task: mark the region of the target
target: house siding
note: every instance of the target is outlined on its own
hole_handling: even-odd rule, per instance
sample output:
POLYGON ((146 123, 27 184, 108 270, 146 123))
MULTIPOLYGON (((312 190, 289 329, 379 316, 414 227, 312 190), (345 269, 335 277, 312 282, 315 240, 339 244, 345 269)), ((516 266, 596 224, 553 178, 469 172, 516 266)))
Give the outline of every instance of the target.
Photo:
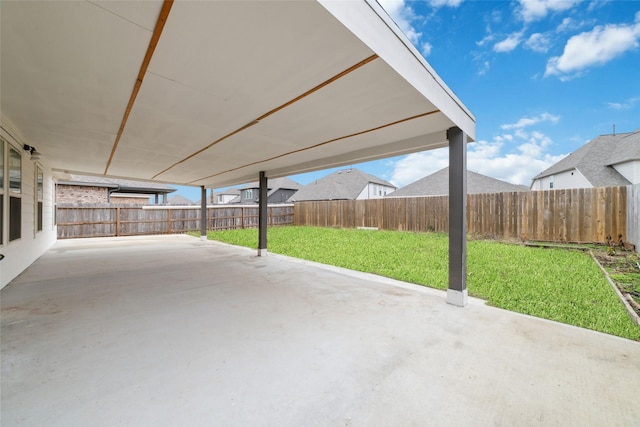
POLYGON ((286 203, 289 198, 295 194, 297 190, 289 189, 278 189, 268 197, 268 203, 286 203))
POLYGON ((383 198, 385 195, 391 193, 396 188, 383 185, 382 184, 368 183, 361 192, 355 200, 372 199, 376 199, 383 198), (380 191, 382 191, 382 195, 380 195, 380 191))
POLYGON ((594 186, 577 170, 572 168, 572 170, 559 173, 538 179, 533 182, 531 189, 538 191, 554 189, 583 188, 591 188, 594 186), (551 182, 553 182, 553 187, 551 187, 551 182))
POLYGON ((630 182, 633 184, 640 184, 640 160, 635 160, 631 161, 625 162, 613 165, 614 169, 630 182))
MULTIPOLYGON (((51 171, 44 158, 36 162, 32 161, 29 154, 22 149, 23 144, 29 144, 29 142, 19 137, 19 133, 12 129, 9 123, 3 120, 1 132, 2 138, 21 153, 22 165, 22 196, 21 201, 22 209, 20 221, 21 225, 21 238, 8 242, 9 214, 9 197, 4 197, 3 218, 2 216, 4 237, 0 241, 0 251, 5 257, 0 263, 0 289, 5 286, 22 272, 54 244, 57 238, 57 228, 53 222, 53 204, 55 187, 51 171), (37 231, 36 214, 36 165, 43 171, 43 206, 42 231, 37 231), (16 136, 17 140, 12 135, 16 136)), ((8 179, 6 172, 4 180, 8 179)))

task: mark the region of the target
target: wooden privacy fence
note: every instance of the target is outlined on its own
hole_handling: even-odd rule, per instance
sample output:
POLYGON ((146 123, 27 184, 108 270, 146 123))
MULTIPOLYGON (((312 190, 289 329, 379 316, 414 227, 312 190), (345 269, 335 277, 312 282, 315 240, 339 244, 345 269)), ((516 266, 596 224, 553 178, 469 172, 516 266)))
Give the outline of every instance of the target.
MULTIPOLYGON (((626 241, 627 206, 627 187, 608 187, 604 188, 575 189, 487 194, 473 194, 467 196, 467 225, 469 234, 492 238, 571 242, 605 242, 608 235, 616 242, 620 233, 626 241)), ((295 224, 343 228, 372 227, 391 230, 448 232, 448 196, 434 196, 432 197, 395 198, 349 201, 324 201, 296 202, 294 212, 295 224)))
MULTIPOLYGON (((95 204, 97 205, 57 206, 57 220, 58 238, 62 239, 69 238, 122 236, 181 233, 200 230, 200 219, 201 209, 197 206, 129 206, 105 204, 95 204)), ((207 206, 207 230, 221 230, 241 228, 254 228, 258 226, 258 205, 233 206, 207 206)), ((269 225, 293 224, 293 205, 269 205, 268 209, 269 225)))
POLYGON ((640 252, 640 184, 627 186, 627 240, 636 246, 636 250, 640 252))

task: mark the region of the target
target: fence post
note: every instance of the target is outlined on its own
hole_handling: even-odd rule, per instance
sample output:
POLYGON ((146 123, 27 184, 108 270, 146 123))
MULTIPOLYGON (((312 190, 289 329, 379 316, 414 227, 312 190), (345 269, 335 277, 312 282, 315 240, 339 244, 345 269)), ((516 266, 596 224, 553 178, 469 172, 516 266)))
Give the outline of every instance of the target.
POLYGON ((115 235, 116 237, 120 235, 120 207, 116 207, 116 226, 115 235))

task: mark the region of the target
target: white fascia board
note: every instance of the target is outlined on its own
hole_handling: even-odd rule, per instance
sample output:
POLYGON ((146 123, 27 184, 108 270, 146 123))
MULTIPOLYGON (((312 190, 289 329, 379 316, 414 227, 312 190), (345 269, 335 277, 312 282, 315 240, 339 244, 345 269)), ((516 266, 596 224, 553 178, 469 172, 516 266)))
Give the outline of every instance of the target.
POLYGON ((379 4, 374 0, 346 1, 318 0, 319 3, 400 75, 404 78, 466 134, 471 142, 475 140, 475 117, 454 94, 407 38, 379 4))

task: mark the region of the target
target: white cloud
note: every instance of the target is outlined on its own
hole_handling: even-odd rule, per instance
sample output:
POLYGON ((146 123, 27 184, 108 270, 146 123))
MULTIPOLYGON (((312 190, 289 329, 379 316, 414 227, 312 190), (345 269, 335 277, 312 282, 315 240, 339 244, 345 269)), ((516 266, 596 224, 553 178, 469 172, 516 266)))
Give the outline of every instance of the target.
POLYGON ((520 5, 519 12, 520 17, 526 22, 530 22, 542 19, 549 13, 567 10, 577 3, 578 3, 582 0, 519 0, 520 5))
POLYGON ((634 107, 636 103, 640 102, 640 97, 633 97, 621 102, 610 102, 606 103, 609 108, 616 110, 628 110, 634 107))
MULTIPOLYGON (((533 177, 563 158, 566 154, 552 155, 546 152, 553 143, 549 137, 537 131, 531 132, 519 131, 516 136, 509 134, 495 136, 491 141, 481 140, 468 145, 467 158, 467 169, 482 174, 516 184, 530 185, 533 177), (510 152, 502 153, 504 149, 510 147, 510 152)), ((448 148, 422 152, 408 155, 395 162, 391 182, 400 187, 404 186, 448 166, 448 148)))
POLYGON ((441 7, 455 7, 459 6, 462 2, 464 0, 430 0, 429 3, 432 7, 436 8, 441 7))
POLYGON ((412 25, 412 21, 416 19, 416 16, 412 8, 403 0, 380 0, 379 3, 393 19, 407 37, 414 45, 417 44, 422 34, 412 25))
POLYGON ((422 47, 421 52, 424 57, 426 57, 431 54, 432 46, 430 43, 426 42, 425 41, 422 45, 422 47))
POLYGON ((482 76, 483 75, 484 75, 489 71, 490 67, 490 62, 488 61, 484 61, 480 66, 477 73, 482 76))
MULTIPOLYGON (((419 43, 422 33, 416 29, 413 23, 419 18, 415 13, 411 6, 404 0, 378 0, 380 4, 393 19, 410 41, 415 45, 419 43)), ((457 7, 465 0, 429 0, 429 5, 434 8, 447 7, 457 7)), ((431 49, 431 44, 425 43, 422 51, 425 55, 425 46, 428 45, 429 47, 425 56, 429 54, 431 49)))
POLYGON ((533 33, 528 39, 525 43, 526 47, 536 52, 544 53, 548 51, 551 42, 548 35, 541 33, 533 33))
POLYGON ((515 129, 517 130, 540 123, 545 122, 557 123, 559 121, 559 117, 546 112, 537 116, 531 117, 524 117, 520 119, 515 123, 509 124, 504 124, 500 127, 504 130, 515 129))
POLYGON ((494 40, 495 39, 495 35, 493 34, 489 34, 486 36, 481 40, 476 42, 476 45, 480 46, 484 46, 485 44, 490 42, 494 40))
POLYGON ((497 43, 493 47, 494 52, 509 52, 513 50, 520 44, 523 34, 522 32, 517 32, 511 34, 505 39, 497 43))
POLYGON ((604 64, 628 51, 638 47, 640 35, 640 11, 636 16, 636 23, 632 25, 618 25, 596 26, 593 30, 573 36, 567 41, 562 55, 550 58, 547 63, 545 76, 554 75, 566 77, 567 74, 577 73, 591 66, 604 64))

